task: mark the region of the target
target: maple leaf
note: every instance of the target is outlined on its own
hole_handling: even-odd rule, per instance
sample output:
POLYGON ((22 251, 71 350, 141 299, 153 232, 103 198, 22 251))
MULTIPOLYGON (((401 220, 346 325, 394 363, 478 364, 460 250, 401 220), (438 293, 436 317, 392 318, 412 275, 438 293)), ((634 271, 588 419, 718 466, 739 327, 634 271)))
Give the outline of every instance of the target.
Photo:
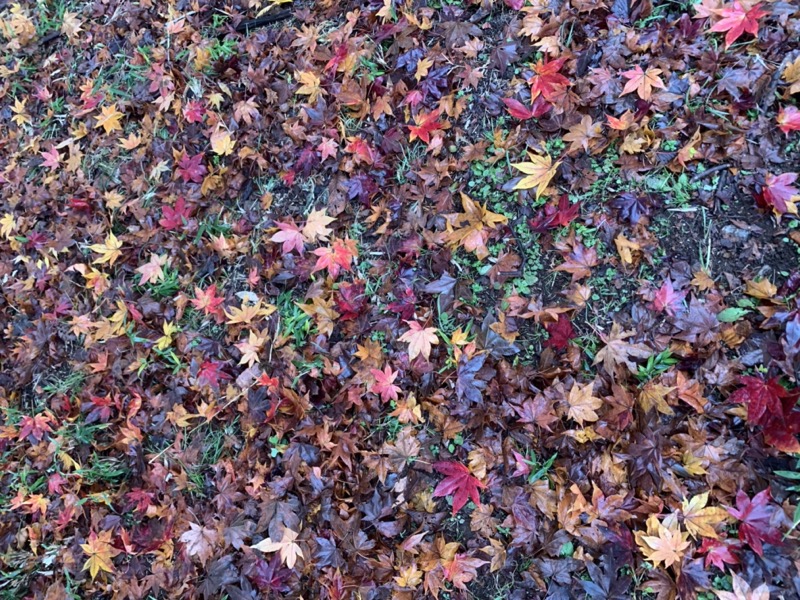
POLYGON ((677 312, 683 310, 683 301, 688 292, 675 292, 671 279, 666 279, 655 295, 653 302, 653 308, 658 312, 662 312, 666 311, 670 316, 675 316, 677 312))
POLYGON ((183 229, 187 224, 192 212, 191 207, 187 206, 184 197, 179 197, 175 202, 174 206, 165 205, 162 209, 162 217, 158 222, 165 230, 170 231, 178 229, 183 229))
POLYGON ((220 305, 224 302, 224 298, 216 295, 217 291, 216 284, 213 284, 203 291, 200 287, 195 286, 195 298, 190 300, 192 304, 197 310, 201 310, 206 315, 217 315, 221 312, 220 305))
POLYGON ((81 544, 81 548, 88 557, 81 570, 88 570, 93 581, 99 572, 114 573, 114 567, 112 559, 121 552, 112 546, 112 531, 101 531, 99 535, 92 530, 86 543, 81 544))
POLYGON ((282 561, 289 569, 293 569, 298 558, 305 558, 300 546, 296 542, 299 534, 291 529, 284 527, 281 541, 273 541, 268 537, 254 545, 250 547, 265 553, 279 552, 280 557, 282 561))
POLYGON ((565 350, 568 346, 570 341, 577 337, 571 321, 564 313, 558 315, 558 322, 546 324, 545 328, 549 335, 548 339, 543 343, 543 347, 550 347, 559 350, 565 350))
POLYGON ((649 68, 645 72, 639 64, 632 69, 621 73, 628 81, 620 95, 621 96, 635 92, 643 100, 650 101, 652 97, 652 88, 665 89, 665 85, 659 76, 663 72, 659 69, 655 68, 649 68))
POLYGON ((666 401, 666 396, 674 390, 674 387, 668 387, 654 381, 651 381, 646 384, 639 394, 639 401, 644 411, 647 412, 654 408, 660 413, 673 416, 674 412, 666 401))
POLYGON ((270 304, 262 304, 262 300, 258 299, 255 303, 243 303, 241 308, 231 307, 230 313, 225 310, 225 314, 228 319, 227 323, 230 325, 239 324, 250 324, 254 319, 266 317, 273 313, 278 308, 270 304))
POLYGON ((640 547, 648 560, 658 567, 660 563, 664 563, 665 569, 675 564, 680 564, 686 551, 690 547, 690 542, 686 539, 686 535, 679 530, 673 530, 659 523, 657 527, 657 535, 651 535, 641 536, 641 539, 644 543, 640 547))
POLYGON ((101 107, 101 116, 96 117, 96 123, 94 127, 97 128, 102 127, 106 134, 112 133, 113 131, 122 130, 120 120, 124 114, 117 111, 116 104, 111 104, 113 105, 101 107))
POLYGON ((310 71, 301 71, 295 73, 295 77, 301 85, 296 91, 296 94, 309 96, 308 101, 313 105, 321 95, 325 95, 327 94, 325 90, 321 88, 321 80, 317 75, 310 71))
POLYGON ((759 556, 763 556, 763 542, 776 545, 781 543, 782 535, 775 525, 781 521, 782 513, 778 508, 770 503, 771 497, 769 487, 754 495, 752 501, 742 489, 738 491, 736 497, 736 508, 728 508, 728 512, 739 521, 739 538, 750 546, 759 556))
POLYGON ((94 264, 100 264, 109 263, 109 266, 113 266, 114 263, 121 255, 122 242, 118 240, 114 234, 110 232, 102 244, 94 244, 88 247, 92 251, 101 254, 101 256, 93 261, 94 264))
POLYGON ((797 393, 791 393, 779 383, 778 378, 766 380, 760 377, 748 376, 739 376, 738 384, 745 386, 730 394, 729 401, 737 403, 744 403, 747 407, 747 420, 749 424, 767 425, 772 417, 783 414, 782 400, 788 398, 797 398, 797 393))
POLYGON ((210 142, 212 150, 214 153, 220 156, 226 156, 232 154, 235 143, 230 134, 229 131, 220 124, 215 128, 210 137, 210 142))
POLYGON ((204 565, 213 553, 213 548, 217 541, 218 535, 216 530, 204 527, 198 524, 190 522, 189 525, 190 529, 184 532, 180 537, 180 541, 186 545, 186 551, 189 556, 197 556, 201 563, 204 565))
POLYGON ((558 168, 562 161, 560 160, 553 163, 552 158, 547 154, 539 155, 529 152, 530 162, 512 163, 511 166, 523 172, 527 177, 522 178, 513 188, 522 190, 536 188, 536 199, 538 200, 545 191, 550 182, 556 173, 558 168))
POLYGON ((313 273, 327 268, 329 274, 333 279, 337 278, 341 270, 350 271, 353 259, 358 256, 358 252, 356 242, 348 238, 343 240, 339 239, 335 239, 330 247, 317 248, 313 252, 318 258, 312 271, 313 273))
POLYGON ((556 101, 570 83, 569 79, 563 75, 559 73, 567 59, 564 57, 558 59, 546 62, 540 59, 532 66, 533 76, 527 80, 531 87, 531 99, 534 100, 540 95, 546 100, 550 102, 556 101))
POLYGON ((528 223, 532 230, 539 233, 543 233, 548 230, 567 226, 579 216, 581 203, 579 201, 571 205, 568 194, 562 194, 559 199, 557 205, 549 203, 542 209, 537 214, 534 218, 529 219, 528 223))
POLYGON ((141 274, 141 278, 139 282, 140 287, 150 282, 154 284, 165 279, 163 268, 168 262, 169 258, 167 255, 159 256, 152 252, 151 254, 150 260, 136 269, 136 272, 141 274))
POLYGON ((581 387, 577 382, 571 387, 567 402, 569 407, 568 412, 568 416, 582 426, 586 422, 594 422, 598 420, 599 416, 595 411, 603 405, 602 399, 593 396, 594 382, 590 382, 581 387))
POLYGON ((301 256, 304 252, 304 248, 305 238, 300 228, 292 222, 279 222, 275 224, 280 230, 270 238, 270 241, 282 244, 282 251, 284 255, 289 253, 295 249, 301 256))
POLYGON ((568 152, 574 153, 582 149, 588 153, 596 144, 596 140, 602 140, 602 123, 594 123, 592 119, 589 115, 583 115, 581 121, 570 128, 567 134, 563 135, 563 140, 571 142, 568 152))
POLYGON ((495 229, 497 225, 507 223, 507 217, 493 212, 475 202, 466 194, 461 192, 461 201, 464 212, 448 216, 447 227, 448 225, 447 242, 455 246, 461 245, 466 251, 473 252, 481 261, 489 255, 489 251, 486 246, 491 230, 495 229))
POLYGON ((204 104, 201 100, 192 100, 187 102, 183 108, 183 113, 184 117, 188 123, 199 123, 203 121, 206 113, 206 108, 204 104))
POLYGON ((442 112, 438 109, 425 114, 419 114, 415 116, 415 125, 409 125, 410 136, 409 141, 413 142, 415 139, 419 139, 427 144, 431 142, 430 133, 443 129, 443 124, 437 120, 442 112))
POLYGON ((202 386, 208 386, 215 389, 219 389, 220 380, 229 380, 233 378, 222 370, 224 364, 214 361, 204 361, 200 366, 197 373, 197 382, 202 386))
POLYGON ((452 501, 452 514, 455 515, 466 503, 469 498, 476 506, 480 506, 480 499, 479 490, 487 487, 480 480, 473 476, 469 468, 456 461, 438 461, 433 464, 433 468, 438 472, 446 476, 437 486, 433 493, 433 497, 453 496, 452 501))
POLYGON ((503 102, 506 106, 508 113, 514 118, 522 120, 527 120, 540 117, 547 113, 552 108, 552 104, 547 101, 540 95, 534 99, 530 109, 517 100, 512 98, 504 98, 503 102))
POLYGON ((207 173, 207 169, 203 163, 204 155, 200 153, 194 156, 183 153, 178 164, 178 172, 185 184, 191 181, 197 183, 201 183, 207 173))
POLYGON ((733 550, 742 548, 740 542, 727 539, 720 539, 704 538, 702 543, 698 551, 701 554, 706 554, 705 563, 706 567, 712 564, 722 571, 725 571, 725 564, 739 564, 739 560, 733 552, 733 550))
POLYGON ((327 226, 334 222, 336 218, 327 216, 325 209, 311 211, 307 218, 306 223, 302 229, 302 234, 307 242, 312 243, 316 241, 326 241, 332 232, 327 226))
POLYGON ((719 600, 770 600, 770 592, 769 587, 765 582, 754 589, 737 573, 732 573, 732 592, 716 590, 713 591, 717 596, 719 600))
POLYGON ((51 150, 43 151, 40 154, 43 159, 42 166, 49 168, 52 171, 57 170, 60 166, 60 156, 57 148, 54 146, 49 149, 51 150))
POLYGON ((758 35, 759 27, 758 19, 770 13, 761 9, 762 3, 755 4, 751 8, 746 9, 739 0, 735 0, 731 6, 720 9, 717 13, 723 18, 709 29, 712 32, 727 32, 725 39, 725 46, 727 50, 742 34, 746 32, 756 36, 758 35))
POLYGON ((439 341, 436 327, 430 327, 426 328, 416 321, 406 321, 410 329, 397 339, 402 342, 407 342, 409 345, 409 362, 421 354, 427 361, 431 355, 432 345, 437 345, 439 341))
POLYGON ((553 269, 553 271, 563 271, 571 274, 573 283, 591 275, 591 268, 598 264, 597 253, 595 248, 588 248, 581 243, 576 243, 573 248, 567 256, 565 262, 553 269))
POLYGON ((797 214, 796 197, 800 196, 800 190, 792 185, 797 179, 798 173, 789 172, 776 176, 768 173, 765 178, 765 184, 762 188, 760 193, 755 195, 757 205, 764 209, 771 209, 777 217, 787 213, 797 214))
POLYGON ((708 507, 709 492, 706 492, 695 496, 690 499, 684 499, 681 506, 685 526, 689 534, 695 538, 699 537, 716 539, 719 537, 715 529, 728 518, 728 512, 721 507, 708 507))
POLYGON ((416 565, 412 565, 398 569, 399 575, 394 577, 395 582, 400 588, 415 589, 421 583, 423 574, 416 565))
POLYGON ((465 553, 458 553, 450 560, 443 560, 441 564, 444 570, 445 579, 453 583, 454 588, 462 590, 467 590, 466 584, 473 580, 477 575, 477 569, 488 563, 488 561, 471 557, 465 553))
POLYGON ((393 384, 399 373, 393 371, 389 365, 385 365, 384 370, 375 369, 371 369, 370 372, 375 379, 374 383, 369 386, 369 391, 380 395, 381 399, 384 403, 389 401, 398 399, 398 393, 402 389, 398 386, 393 384))
POLYGON ((259 334, 250 330, 248 339, 236 343, 235 346, 242 354, 239 364, 247 364, 249 368, 254 364, 259 362, 259 352, 261 351, 268 336, 265 334, 259 334))
POLYGON ((609 375, 613 375, 615 365, 625 364, 632 373, 636 373, 638 368, 633 359, 638 358, 643 359, 651 356, 652 352, 645 344, 631 344, 625 341, 634 335, 635 331, 623 331, 619 323, 613 322, 611 331, 607 336, 600 332, 600 338, 606 345, 596 355, 593 364, 602 363, 605 370, 609 375))
POLYGON ((784 106, 786 107, 781 107, 777 116, 777 123, 780 129, 787 137, 791 131, 800 131, 800 109, 794 106, 784 106))
POLYGON ((56 422, 53 416, 48 412, 44 412, 33 416, 25 415, 20 419, 20 429, 17 435, 18 440, 23 440, 27 438, 29 441, 38 443, 43 439, 45 435, 54 431, 52 427, 56 422))

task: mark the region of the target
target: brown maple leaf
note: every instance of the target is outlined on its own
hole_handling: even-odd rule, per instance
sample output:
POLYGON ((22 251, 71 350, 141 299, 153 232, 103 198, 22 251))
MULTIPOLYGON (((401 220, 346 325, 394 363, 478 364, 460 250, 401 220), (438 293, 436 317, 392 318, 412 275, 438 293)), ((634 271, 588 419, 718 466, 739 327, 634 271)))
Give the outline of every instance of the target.
POLYGON ((652 353, 652 349, 641 343, 632 344, 625 341, 634 335, 635 331, 623 331, 619 323, 613 322, 611 332, 607 335, 599 333, 601 339, 606 345, 596 355, 593 364, 602 364, 605 371, 610 375, 614 375, 616 366, 624 364, 633 373, 637 372, 638 368, 634 360, 648 358, 652 353))

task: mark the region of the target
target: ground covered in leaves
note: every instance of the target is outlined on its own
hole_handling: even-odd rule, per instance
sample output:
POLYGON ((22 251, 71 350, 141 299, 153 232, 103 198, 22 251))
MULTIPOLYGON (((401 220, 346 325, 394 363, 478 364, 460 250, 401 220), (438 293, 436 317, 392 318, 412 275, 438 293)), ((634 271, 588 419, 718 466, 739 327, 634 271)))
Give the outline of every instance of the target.
POLYGON ((0 599, 130 598, 521 599, 527 598, 754 599, 800 597, 798 537, 800 323, 797 214, 800 129, 800 5, 793 1, 507 0, 357 0, 268 5, 259 0, 129 1, 32 0, 0 3, 0 324, 0 599))

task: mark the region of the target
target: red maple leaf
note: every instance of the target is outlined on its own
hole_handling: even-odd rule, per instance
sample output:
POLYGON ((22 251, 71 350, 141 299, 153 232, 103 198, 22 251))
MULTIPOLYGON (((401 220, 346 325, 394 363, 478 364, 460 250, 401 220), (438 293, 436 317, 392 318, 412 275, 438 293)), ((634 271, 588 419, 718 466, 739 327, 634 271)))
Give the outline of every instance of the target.
POLYGON ((381 399, 384 403, 398 399, 398 392, 402 389, 393 383, 397 377, 399 373, 392 370, 391 366, 386 365, 382 371, 378 369, 371 369, 370 372, 376 381, 369 388, 370 392, 380 395, 381 399))
POLYGON ((190 156, 184 152, 179 162, 177 170, 184 183, 191 181, 195 183, 201 183, 207 173, 207 169, 203 163, 204 155, 200 153, 194 156, 190 156))
POLYGON ((318 258, 311 273, 326 269, 333 279, 337 278, 341 270, 350 271, 353 259, 358 256, 357 246, 355 241, 348 239, 342 240, 338 239, 333 241, 332 246, 319 248, 313 252, 318 258))
POLYGON ((368 305, 368 299, 365 294, 365 284, 362 282, 354 282, 350 283, 341 283, 336 291, 335 300, 337 306, 337 310, 341 313, 340 319, 345 320, 354 320, 365 311, 368 305))
POLYGON ((197 123, 202 122, 206 112, 205 104, 201 101, 193 100, 188 102, 187 102, 183 110, 183 115, 188 123, 197 123))
POLYGON ((670 279, 666 279, 657 292, 653 300, 653 308, 658 312, 666 311, 671 316, 675 316, 677 311, 682 311, 683 307, 683 301, 688 292, 676 292, 670 279))
POLYGON ((705 561, 705 566, 707 567, 712 564, 722 571, 725 571, 725 564, 739 564, 740 561, 733 551, 741 548, 741 543, 734 540, 724 539, 720 539, 704 538, 698 552, 701 554, 706 554, 705 561))
POLYGON ((430 144, 430 134, 434 131, 441 130, 443 125, 438 119, 441 111, 437 109, 428 113, 415 116, 416 125, 409 125, 410 134, 410 142, 418 138, 427 144, 430 144))
POLYGON ((740 521, 739 530, 739 538, 750 546, 759 556, 763 556, 763 542, 775 545, 780 544, 782 537, 777 525, 781 517, 775 506, 770 504, 770 491, 768 487, 754 496, 751 500, 743 490, 738 491, 736 497, 736 509, 728 507, 728 513, 740 521))
POLYGON ((558 321, 554 323, 548 323, 545 327, 550 337, 543 343, 543 347, 550 347, 559 350, 565 350, 568 346, 570 341, 576 337, 576 333, 569 318, 563 313, 559 314, 558 321))
POLYGON ((184 198, 180 196, 172 207, 167 205, 163 206, 162 211, 162 217, 159 221, 159 225, 168 231, 179 229, 183 229, 186 225, 191 215, 192 209, 187 206, 184 198))
POLYGON ((51 426, 56 422, 52 415, 46 412, 32 416, 26 415, 21 418, 20 423, 20 429, 17 436, 19 440, 27 439, 31 442, 40 442, 44 438, 45 434, 54 432, 51 426))
POLYGON ((530 109, 516 99, 510 98, 504 98, 503 101, 507 108, 508 113, 513 117, 524 121, 533 118, 537 118, 547 113, 553 106, 540 95, 534 99, 530 109))
POLYGON ((559 73, 567 59, 563 57, 552 61, 546 62, 540 59, 533 67, 534 75, 527 80, 531 87, 531 97, 534 101, 540 94, 546 100, 553 102, 570 82, 568 78, 559 73))
POLYGON ((197 380, 200 385, 208 386, 218 390, 220 380, 229 380, 233 378, 221 370, 224 365, 222 363, 215 361, 206 361, 201 364, 197 374, 197 380))
POLYGON ((567 194, 563 194, 559 199, 558 204, 547 204, 544 208, 539 211, 535 217, 529 220, 529 225, 532 230, 538 233, 543 233, 550 229, 555 229, 569 225, 580 214, 580 202, 571 205, 567 194))
POLYGON ((800 444, 796 437, 800 430, 800 411, 796 410, 797 399, 800 395, 800 391, 796 390, 790 392, 779 383, 777 378, 766 380, 758 377, 744 376, 739 378, 739 383, 745 386, 729 396, 731 401, 746 404, 748 409, 747 422, 753 425, 758 425, 762 427, 766 443, 784 452, 800 452, 800 444))
POLYGON ((789 392, 779 383, 777 378, 766 380, 759 377, 747 376, 741 376, 737 382, 744 386, 729 396, 729 400, 733 402, 746 404, 748 409, 747 420, 749 424, 766 425, 770 417, 783 412, 781 400, 790 396, 789 392))
POLYGON ((776 119, 780 130, 788 136, 790 131, 800 131, 800 109, 794 106, 787 106, 785 107, 781 107, 776 119))
POLYGON ((195 286, 195 298, 191 300, 192 305, 198 310, 202 310, 205 315, 219 315, 221 311, 220 305, 224 302, 224 297, 220 297, 216 295, 217 290, 216 283, 203 290, 199 287, 195 286))
POLYGON ((719 10, 718 12, 723 18, 710 29, 711 32, 727 32, 725 39, 726 49, 732 45, 744 32, 757 36, 759 28, 758 19, 770 13, 761 9, 762 4, 758 3, 748 10, 745 9, 739 1, 734 1, 732 7, 727 7, 719 10))
POLYGON ((480 480, 473 476, 468 468, 462 464, 454 461, 439 461, 433 464, 433 469, 446 476, 437 486, 434 491, 433 497, 453 496, 452 503, 452 514, 455 515, 466 503, 468 499, 472 500, 476 505, 480 506, 479 490, 487 487, 480 480))
POLYGON ((782 215, 788 212, 793 212, 790 207, 793 197, 800 194, 800 189, 790 185, 797 180, 798 174, 793 172, 789 172, 776 176, 768 173, 765 178, 765 183, 760 192, 755 197, 757 205, 761 208, 774 211, 778 215, 782 215))

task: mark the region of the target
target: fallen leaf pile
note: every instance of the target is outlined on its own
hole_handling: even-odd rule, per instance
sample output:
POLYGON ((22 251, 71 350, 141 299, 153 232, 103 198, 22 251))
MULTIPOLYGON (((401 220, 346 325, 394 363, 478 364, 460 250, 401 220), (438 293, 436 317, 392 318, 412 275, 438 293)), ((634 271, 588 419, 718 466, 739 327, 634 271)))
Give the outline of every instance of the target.
POLYGON ((800 3, 784 0, 566 0, 184 1, 14 0, 0 3, 0 454, 0 597, 12 599, 278 598, 369 599, 759 599, 800 597, 800 407, 800 219, 800 3))

